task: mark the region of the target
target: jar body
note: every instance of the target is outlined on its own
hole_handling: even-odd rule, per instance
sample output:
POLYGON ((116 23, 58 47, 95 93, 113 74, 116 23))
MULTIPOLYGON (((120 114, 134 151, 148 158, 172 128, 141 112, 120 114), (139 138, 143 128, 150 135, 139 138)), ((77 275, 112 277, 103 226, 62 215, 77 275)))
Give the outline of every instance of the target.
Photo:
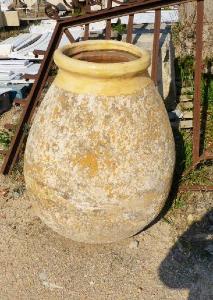
POLYGON ((163 102, 150 78, 146 78, 146 84, 130 94, 100 95, 95 94, 96 85, 93 88, 95 93, 79 93, 63 90, 56 78, 46 95, 38 110, 31 128, 26 147, 24 170, 27 191, 38 216, 49 226, 58 233, 77 241, 91 243, 104 243, 117 241, 135 234, 151 222, 160 211, 164 204, 170 190, 175 158, 173 137, 166 111, 163 102))

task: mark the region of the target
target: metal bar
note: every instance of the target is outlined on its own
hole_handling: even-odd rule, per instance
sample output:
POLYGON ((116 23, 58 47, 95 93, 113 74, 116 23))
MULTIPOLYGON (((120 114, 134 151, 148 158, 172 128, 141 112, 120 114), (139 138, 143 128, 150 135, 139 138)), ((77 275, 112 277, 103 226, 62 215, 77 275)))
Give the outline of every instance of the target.
POLYGON ((207 154, 209 153, 205 154, 205 160, 213 160, 213 154, 207 154))
MULTIPOLYGON (((107 19, 106 24, 105 35, 105 39, 108 40, 111 38, 111 19, 107 19)), ((110 9, 112 6, 112 0, 108 0, 107 3, 107 9, 110 9)))
POLYGON ((27 79, 25 80, 33 79, 35 79, 33 80, 37 79, 37 74, 29 74, 25 73, 22 77, 22 79, 27 79))
POLYGON ((126 42, 128 43, 132 43, 132 36, 133 26, 134 14, 130 14, 132 15, 129 15, 128 23, 127 34, 126 42))
POLYGON ((201 159, 206 160, 212 160, 213 158, 213 151, 212 153, 213 147, 213 143, 211 144, 210 144, 200 157, 201 159))
POLYGON ((197 191, 202 191, 209 192, 213 192, 213 186, 201 185, 187 185, 185 186, 181 186, 179 189, 180 192, 197 191))
POLYGON ((203 154, 198 157, 196 161, 194 161, 190 167, 183 172, 182 177, 186 177, 192 170, 196 168, 199 164, 205 162, 203 161, 212 160, 213 158, 213 154, 210 152, 209 151, 210 148, 209 148, 203 152, 203 154))
POLYGON ((81 16, 73 17, 67 17, 59 19, 58 22, 62 25, 66 27, 83 25, 87 23, 91 23, 96 22, 103 20, 119 17, 149 10, 158 9, 166 7, 169 5, 176 5, 185 3, 189 2, 193 2, 196 0, 151 0, 147 1, 142 0, 131 3, 128 3, 128 5, 124 5, 113 7, 110 9, 104 9, 97 11, 93 13, 87 14, 81 16))
POLYGON ((75 39, 74 38, 68 29, 69 28, 65 28, 64 31, 65 35, 66 35, 70 42, 71 43, 75 43, 75 39))
POLYGON ((37 56, 41 55, 45 55, 45 52, 47 52, 43 50, 35 49, 33 52, 34 55, 37 56))
POLYGON ((85 24, 85 31, 84 35, 83 40, 88 40, 89 36, 89 24, 85 24))
MULTIPOLYGON (((85 31, 84 35, 83 40, 88 40, 89 38, 89 23, 85 24, 85 31)), ((91 7, 88 0, 86 2, 86 9, 87 13, 90 13, 91 11, 91 7)))
POLYGON ((107 20, 106 22, 105 37, 106 40, 109 40, 111 37, 111 19, 107 20))
POLYGON ((53 57, 53 54, 59 43, 63 32, 61 25, 57 23, 46 52, 38 73, 38 80, 36 80, 31 89, 29 97, 29 100, 24 108, 19 125, 10 145, 10 147, 4 160, 3 164, 1 168, 1 174, 8 174, 11 169, 16 161, 18 155, 21 147, 21 145, 24 139, 24 133, 26 126, 30 121, 32 117, 36 104, 40 96, 48 75, 53 57))
POLYGON ((17 104, 22 106, 26 106, 28 99, 29 98, 23 99, 15 98, 13 101, 14 104, 17 104))
POLYGON ((199 159, 200 151, 200 126, 201 128, 200 120, 201 98, 201 87, 202 65, 202 60, 203 38, 203 30, 204 8, 204 0, 197 0, 197 13, 196 34, 196 48, 195 69, 195 77, 194 98, 193 120, 193 154, 192 152, 193 158, 193 164, 199 159))
POLYGON ((152 62, 151 77, 156 86, 157 85, 158 69, 158 64, 159 46, 160 33, 161 19, 161 9, 156 9, 155 12, 155 19, 154 32, 153 45, 152 58, 152 62))

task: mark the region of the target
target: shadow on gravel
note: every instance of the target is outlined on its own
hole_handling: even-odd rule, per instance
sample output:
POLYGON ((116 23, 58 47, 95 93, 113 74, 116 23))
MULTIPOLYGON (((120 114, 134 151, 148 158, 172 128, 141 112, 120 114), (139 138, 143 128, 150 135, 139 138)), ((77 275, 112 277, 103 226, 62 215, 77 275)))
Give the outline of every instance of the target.
POLYGON ((189 289, 189 296, 188 300, 213 300, 213 209, 203 217, 201 221, 195 222, 184 233, 173 246, 167 256, 162 262, 159 268, 159 277, 165 285, 172 289, 189 289))

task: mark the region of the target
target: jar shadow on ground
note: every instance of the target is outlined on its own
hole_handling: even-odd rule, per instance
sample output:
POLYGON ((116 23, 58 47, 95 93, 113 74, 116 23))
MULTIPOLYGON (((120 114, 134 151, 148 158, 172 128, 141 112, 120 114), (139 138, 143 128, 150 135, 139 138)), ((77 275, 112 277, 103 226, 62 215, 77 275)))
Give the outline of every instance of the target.
POLYGON ((213 225, 213 210, 211 210, 199 221, 194 222, 179 238, 169 252, 165 259, 161 263, 158 272, 159 272, 159 276, 162 282, 171 289, 189 289, 189 295, 188 300, 204 299, 209 300, 213 298, 213 278, 212 274, 213 266, 213 233, 212 229, 213 225))

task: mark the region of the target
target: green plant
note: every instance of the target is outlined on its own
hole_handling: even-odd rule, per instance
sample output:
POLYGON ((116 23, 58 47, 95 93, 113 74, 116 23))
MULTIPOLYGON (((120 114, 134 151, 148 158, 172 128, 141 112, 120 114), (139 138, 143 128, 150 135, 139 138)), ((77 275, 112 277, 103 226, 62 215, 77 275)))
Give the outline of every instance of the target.
POLYGON ((167 217, 163 217, 163 219, 162 220, 166 223, 170 225, 173 225, 173 221, 169 218, 167 217))
POLYGON ((172 26, 172 38, 175 45, 177 45, 181 43, 180 36, 180 32, 184 29, 184 25, 182 23, 178 22, 176 24, 172 26))
POLYGON ((187 132, 183 130, 181 131, 183 138, 184 143, 185 159, 184 157, 185 169, 186 169, 191 165, 192 161, 192 137, 190 132, 190 134, 187 132))
POLYGON ((210 74, 204 74, 202 78, 202 103, 203 109, 202 113, 203 121, 205 124, 205 132, 202 133, 205 134, 205 145, 203 146, 207 147, 209 143, 212 143, 213 139, 213 76, 210 74), (206 123, 205 121, 206 118, 206 123))
POLYGON ((178 209, 183 208, 186 204, 186 200, 184 196, 185 195, 180 195, 175 199, 174 203, 174 207, 173 205, 174 209, 178 209))
POLYGON ((25 122, 24 129, 24 134, 27 135, 28 135, 30 129, 30 125, 26 123, 25 122))
POLYGON ((212 175, 211 170, 208 163, 205 163, 198 166, 198 167, 189 174, 183 178, 183 180, 188 182, 191 184, 207 185, 211 185, 212 183, 212 175))
POLYGON ((73 17, 78 16, 79 16, 83 14, 82 11, 81 7, 78 7, 74 8, 74 13, 73 11, 72 16, 75 16, 73 17))
POLYGON ((10 27, 4 27, 0 28, 0 42, 2 39, 2 41, 13 36, 16 36, 20 34, 21 33, 25 33, 29 32, 29 25, 25 25, 25 26, 22 25, 16 29, 15 30, 13 26, 12 28, 10 27))
POLYGON ((126 25, 122 24, 121 25, 121 21, 119 18, 116 24, 112 24, 112 30, 115 31, 120 35, 124 34, 126 30, 126 25))
POLYGON ((176 167, 175 172, 177 177, 178 177, 191 165, 192 161, 192 135, 191 131, 187 130, 181 130, 179 131, 174 131, 174 135, 176 143, 176 167))
POLYGON ((181 57, 179 61, 180 71, 180 75, 183 85, 186 85, 191 87, 193 86, 194 76, 194 57, 192 56, 184 56, 186 57, 181 57))
POLYGON ((5 148, 9 146, 11 139, 11 138, 8 132, 4 131, 3 131, 1 132, 0 133, 0 144, 5 148))

